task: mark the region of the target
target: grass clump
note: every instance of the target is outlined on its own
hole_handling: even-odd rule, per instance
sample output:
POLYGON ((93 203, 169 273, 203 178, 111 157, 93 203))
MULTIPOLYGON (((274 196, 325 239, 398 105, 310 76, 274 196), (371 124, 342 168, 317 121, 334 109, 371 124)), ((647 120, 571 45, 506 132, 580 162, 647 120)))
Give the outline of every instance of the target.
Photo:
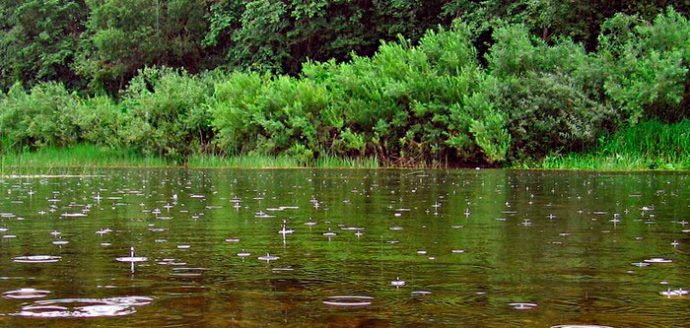
POLYGON ((667 124, 655 120, 641 123, 629 128, 617 132, 606 138, 602 138, 594 150, 583 153, 573 153, 562 156, 548 156, 541 162, 534 164, 525 164, 524 167, 534 167, 548 169, 578 169, 601 170, 647 170, 651 169, 676 170, 690 170, 690 120, 684 120, 674 124, 667 124))
POLYGON ((85 144, 80 144, 64 148, 56 147, 47 147, 41 148, 35 151, 9 152, 2 155, 1 164, 6 167, 38 167, 42 168, 61 167, 160 167, 169 166, 171 162, 162 158, 150 156, 144 156, 132 150, 116 149, 100 146, 85 144))

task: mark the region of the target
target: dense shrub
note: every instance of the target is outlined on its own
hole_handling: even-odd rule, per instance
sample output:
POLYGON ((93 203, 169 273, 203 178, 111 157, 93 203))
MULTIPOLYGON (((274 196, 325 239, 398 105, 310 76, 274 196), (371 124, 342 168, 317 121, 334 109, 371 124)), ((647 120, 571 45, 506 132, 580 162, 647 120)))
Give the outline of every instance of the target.
POLYGON ((220 147, 230 153, 254 152, 264 154, 277 154, 281 152, 287 152, 303 161, 309 161, 313 158, 314 152, 319 150, 317 139, 317 132, 320 123, 319 114, 327 108, 329 101, 329 94, 323 86, 318 86, 314 81, 281 76, 273 78, 250 73, 237 73, 227 76, 227 80, 216 84, 215 88, 214 99, 210 106, 210 110, 214 117, 213 125, 218 131, 217 141, 220 147))
POLYGON ((58 83, 43 83, 26 92, 20 85, 16 84, 11 88, 5 97, 0 100, 0 129, 3 135, 4 148, 11 149, 21 149, 25 148, 32 149, 45 146, 66 146, 79 141, 79 128, 76 122, 78 116, 77 109, 77 97, 67 91, 63 85, 58 83))
POLYGON ((607 77, 605 86, 607 94, 613 103, 626 113, 633 124, 642 118, 656 118, 667 121, 677 121, 690 115, 689 103, 690 77, 687 70, 690 65, 690 22, 671 8, 664 14, 659 14, 652 23, 643 21, 633 16, 617 15, 603 24, 598 55, 611 69, 611 73, 607 77))
POLYGON ((124 143, 146 154, 156 154, 182 160, 193 152, 202 152, 212 139, 212 132, 210 126, 211 117, 207 110, 206 103, 212 91, 212 83, 203 77, 189 75, 183 71, 168 69, 143 69, 133 80, 124 93, 122 104, 126 111, 127 121, 119 135, 124 139, 124 143))
POLYGON ((519 25, 510 25, 498 29, 493 33, 496 42, 487 55, 489 74, 497 78, 496 89, 484 88, 496 109, 505 114, 508 119, 508 127, 512 140, 510 155, 512 159, 540 158, 548 154, 582 150, 589 146, 594 145, 597 137, 610 131, 616 126, 618 115, 605 101, 603 87, 606 68, 593 56, 587 54, 581 45, 575 44, 566 39, 557 41, 554 45, 550 45, 530 35, 526 27, 519 25))
POLYGON ((105 96, 98 96, 85 99, 79 101, 76 108, 79 114, 75 121, 81 132, 81 139, 87 143, 106 146, 113 148, 124 146, 123 140, 127 137, 122 134, 126 131, 126 127, 128 123, 127 117, 124 112, 122 105, 116 102, 112 98, 105 96))
POLYGON ((675 121, 687 118, 690 110, 690 22, 671 8, 650 23, 634 16, 617 15, 603 24, 598 49, 587 53, 583 45, 566 38, 538 38, 521 24, 492 23, 491 46, 482 45, 482 58, 478 58, 476 30, 457 21, 451 29, 429 30, 416 44, 402 37, 398 42, 382 43, 374 57, 353 56, 349 62, 306 62, 299 77, 246 72, 215 72, 196 75, 168 68, 141 69, 117 100, 104 96, 81 98, 67 91, 61 84, 42 83, 27 92, 18 85, 0 96, 0 137, 4 150, 71 145, 82 142, 115 147, 128 147, 144 154, 156 154, 182 161, 194 154, 210 153, 272 155, 287 155, 298 162, 308 163, 331 157, 374 157, 386 165, 500 164, 507 161, 523 161, 588 149, 613 132, 647 119, 675 121))
POLYGON ((375 155, 381 160, 390 164, 403 165, 414 165, 448 160, 469 162, 504 160, 506 147, 498 144, 508 142, 500 115, 477 101, 473 95, 481 86, 486 77, 479 67, 468 26, 459 24, 451 30, 427 33, 416 47, 403 39, 396 43, 384 43, 373 58, 356 57, 349 63, 337 65, 332 62, 320 64, 308 64, 304 70, 304 78, 314 80, 327 87, 332 96, 332 103, 323 115, 327 133, 332 142, 325 141, 325 146, 332 152, 349 155, 364 154, 375 155))
POLYGON ((585 93, 575 85, 571 77, 564 75, 541 73, 531 73, 522 78, 505 80, 501 83, 495 101, 495 106, 508 115, 508 129, 512 138, 510 149, 511 158, 515 159, 540 158, 548 154, 580 151, 594 145, 599 135, 612 130, 617 119, 616 112, 609 107, 589 99, 585 93))

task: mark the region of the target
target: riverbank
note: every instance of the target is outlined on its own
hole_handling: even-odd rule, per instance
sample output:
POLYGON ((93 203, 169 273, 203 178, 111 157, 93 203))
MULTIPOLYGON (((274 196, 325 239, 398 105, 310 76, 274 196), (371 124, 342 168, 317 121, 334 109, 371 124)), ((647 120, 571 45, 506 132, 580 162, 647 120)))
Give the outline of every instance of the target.
POLYGON ((477 27, 459 22, 449 29, 430 30, 416 44, 405 40, 382 44, 372 57, 353 56, 351 60, 339 63, 333 61, 304 63, 301 74, 293 76, 246 71, 221 71, 196 74, 171 68, 153 67, 140 70, 116 96, 73 92, 63 84, 52 82, 38 84, 28 90, 17 84, 0 97, 0 150, 20 154, 8 159, 8 165, 44 165, 166 166, 184 164, 193 167, 476 167, 504 167, 602 169, 683 169, 690 160, 686 120, 690 118, 689 73, 690 62, 689 33, 669 34, 665 31, 690 31, 690 20, 670 8, 651 22, 640 22, 619 15, 603 24, 598 47, 590 50, 568 39, 551 42, 535 39, 528 28, 519 24, 498 25, 490 35, 493 41, 489 49, 477 49, 477 27), (126 151, 78 151, 73 155, 51 150, 86 144, 126 151), (636 33, 622 38, 616 31, 635 27, 636 33), (218 157, 218 154, 240 154, 239 158, 218 157), (38 155, 22 153, 25 149, 38 150, 38 155), (661 122, 680 122, 680 129, 661 122), (632 136, 619 135, 631 130, 632 136))
MULTIPOLYGON (((116 149, 92 145, 78 145, 67 148, 43 148, 38 151, 4 154, 0 160, 0 168, 5 171, 15 168, 51 169, 56 168, 168 168, 175 167, 198 168, 229 168, 252 169, 297 168, 329 168, 362 169, 393 168, 381 164, 376 158, 341 158, 326 156, 310 162, 303 162, 285 155, 280 156, 258 155, 243 155, 230 157, 217 155, 192 155, 186 163, 179 163, 162 157, 141 155, 132 150, 116 149)), ((607 171, 683 171, 690 170, 690 157, 684 147, 680 150, 678 145, 662 144, 653 140, 642 142, 642 131, 655 132, 682 129, 683 125, 673 126, 658 126, 651 129, 650 124, 644 123, 634 131, 627 130, 604 140, 592 151, 584 153, 572 153, 561 156, 546 156, 544 160, 509 164, 504 168, 521 169, 607 171)), ((646 138, 657 138, 668 141, 688 140, 682 131, 675 131, 677 134, 649 134, 646 138)))
POLYGON ((77 145, 72 147, 62 148, 52 147, 42 148, 33 152, 24 152, 3 154, 0 160, 0 165, 5 168, 81 168, 98 167, 121 168, 155 168, 178 167, 201 168, 241 168, 245 169, 300 168, 310 167, 323 168, 378 168, 379 164, 375 158, 364 158, 360 159, 325 156, 311 162, 303 162, 285 155, 281 156, 257 155, 243 155, 230 157, 217 155, 193 155, 184 164, 158 156, 143 156, 132 150, 116 149, 93 145, 77 145))
POLYGON ((690 121, 684 120, 674 124, 668 124, 653 120, 641 123, 600 139, 596 147, 586 152, 552 156, 548 156, 539 162, 525 163, 517 166, 523 168, 619 171, 665 170, 669 171, 690 170, 690 121))

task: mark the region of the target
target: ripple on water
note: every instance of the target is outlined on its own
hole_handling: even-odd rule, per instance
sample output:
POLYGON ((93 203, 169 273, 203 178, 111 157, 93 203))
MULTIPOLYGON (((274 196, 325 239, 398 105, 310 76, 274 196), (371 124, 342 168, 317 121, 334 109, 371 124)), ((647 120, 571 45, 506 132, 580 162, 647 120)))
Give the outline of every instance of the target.
POLYGON ((11 315, 23 317, 46 318, 80 318, 109 317, 129 315, 135 313, 137 307, 147 305, 151 303, 153 299, 149 297, 139 296, 128 296, 126 297, 117 297, 100 299, 90 298, 73 298, 42 300, 22 306, 20 311, 11 315))
POLYGON ((327 297, 322 303, 329 306, 342 307, 362 307, 371 305, 374 299, 374 298, 369 296, 351 295, 338 295, 334 296, 327 297))
POLYGON ((21 289, 9 291, 3 293, 3 297, 7 299, 27 299, 42 298, 47 296, 51 292, 46 290, 39 290, 32 288, 21 288, 21 289))
POLYGON ((414 297, 421 297, 431 295, 432 293, 431 291, 423 290, 414 290, 416 291, 412 291, 411 294, 414 297))
POLYGON ((672 263, 672 260, 668 259, 660 258, 651 258, 643 260, 644 263, 650 263, 654 264, 663 263, 672 263))
POLYGON ((199 268, 187 267, 176 267, 172 269, 172 271, 171 276, 184 277, 197 277, 201 276, 204 272, 209 270, 207 268, 203 268, 197 267, 199 268))
POLYGON ((58 256, 44 255, 30 255, 26 256, 18 256, 13 258, 13 262, 20 263, 52 263, 60 261, 62 257, 58 256))
POLYGON ((682 297, 690 295, 690 291, 682 289, 667 289, 666 291, 662 291, 661 290, 660 295, 665 296, 669 298, 674 297, 682 297))
POLYGON ((536 303, 520 302, 516 302, 514 303, 509 303, 509 307, 510 305, 513 309, 520 310, 531 310, 537 308, 538 305, 536 303))

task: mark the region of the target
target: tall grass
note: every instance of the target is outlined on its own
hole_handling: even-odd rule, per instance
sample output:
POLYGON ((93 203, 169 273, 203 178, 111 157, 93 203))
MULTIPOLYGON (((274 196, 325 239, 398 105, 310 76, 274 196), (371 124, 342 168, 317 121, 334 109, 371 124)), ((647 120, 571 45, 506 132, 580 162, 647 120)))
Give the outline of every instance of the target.
POLYGON ((374 157, 357 158, 347 157, 339 157, 330 155, 326 155, 318 158, 313 166, 320 168, 362 168, 369 169, 378 168, 379 164, 378 160, 374 157))
POLYGON ((149 156, 144 156, 137 154, 134 150, 113 149, 106 147, 84 144, 80 144, 74 146, 65 148, 55 147, 47 147, 31 152, 27 151, 19 152, 9 152, 2 155, 2 165, 5 167, 35 167, 40 168, 63 167, 156 167, 169 166, 170 162, 160 158, 149 156))
POLYGON ((667 124, 657 121, 648 121, 617 132, 607 138, 601 140, 596 148, 592 151, 584 153, 573 153, 563 156, 554 156, 546 157, 542 162, 533 164, 526 164, 525 167, 535 167, 549 169, 580 169, 603 170, 647 170, 652 169, 675 170, 690 170, 690 120, 684 120, 674 124, 667 124))
MULTIPOLYGON (((115 149, 99 146, 82 144, 66 148, 52 147, 45 147, 33 152, 29 151, 3 154, 0 158, 0 168, 40 168, 44 169, 59 168, 114 167, 178 167, 179 163, 161 157, 141 155, 134 150, 115 149)), ((334 156, 323 156, 311 162, 302 162, 286 155, 273 156, 269 155, 248 154, 235 156, 205 155, 192 155, 184 166, 194 168, 300 168, 307 167, 330 168, 378 168, 378 161, 374 158, 341 158, 334 156)))
POLYGON ((378 161, 374 158, 343 158, 327 155, 310 162, 303 162, 297 159, 284 155, 275 156, 267 155, 252 154, 250 155, 224 156, 212 155, 192 155, 187 163, 188 167, 201 168, 299 168, 306 167, 329 168, 379 168, 378 161))

